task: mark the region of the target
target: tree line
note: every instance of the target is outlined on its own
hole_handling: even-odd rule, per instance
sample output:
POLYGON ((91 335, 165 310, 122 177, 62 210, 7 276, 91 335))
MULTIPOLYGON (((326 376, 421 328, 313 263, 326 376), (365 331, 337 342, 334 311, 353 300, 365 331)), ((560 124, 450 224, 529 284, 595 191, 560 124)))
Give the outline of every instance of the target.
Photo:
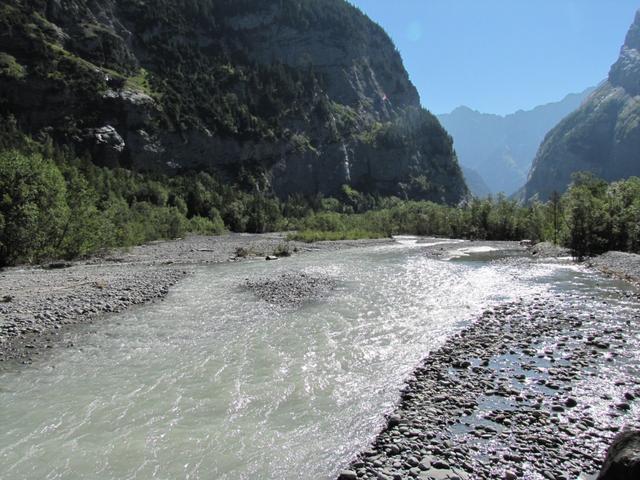
POLYGON ((575 257, 582 258, 613 250, 640 253, 640 177, 608 183, 586 172, 574 175, 573 182, 564 195, 555 194, 547 203, 536 201, 524 204, 501 195, 494 198, 472 199, 460 206, 450 206, 428 202, 402 201, 396 198, 381 199, 376 202, 366 196, 354 195, 347 187, 346 203, 325 199, 321 210, 305 217, 300 223, 299 232, 291 237, 300 240, 313 240, 388 236, 398 234, 426 235, 481 240, 517 240, 528 239, 534 242, 547 241, 570 248, 575 257), (360 213, 338 213, 346 207, 351 210, 355 207, 360 213))
POLYGON ((54 258, 76 258, 118 247, 126 247, 158 239, 178 238, 188 233, 221 234, 227 231, 244 232, 297 231, 291 238, 307 241, 348 238, 380 237, 398 234, 432 235, 467 239, 552 241, 570 248, 576 257, 594 255, 611 249, 640 253, 640 179, 634 178, 609 184, 589 174, 577 174, 565 195, 555 195, 546 204, 535 201, 524 205, 503 196, 485 199, 471 199, 458 206, 404 200, 394 197, 378 197, 344 186, 340 194, 330 198, 294 195, 283 201, 269 192, 269 182, 264 170, 241 167, 232 183, 208 172, 187 172, 172 177, 138 173, 128 170, 97 167, 87 158, 80 158, 67 149, 55 147, 51 142, 36 142, 27 137, 3 136, 0 131, 0 265, 35 263, 54 258))

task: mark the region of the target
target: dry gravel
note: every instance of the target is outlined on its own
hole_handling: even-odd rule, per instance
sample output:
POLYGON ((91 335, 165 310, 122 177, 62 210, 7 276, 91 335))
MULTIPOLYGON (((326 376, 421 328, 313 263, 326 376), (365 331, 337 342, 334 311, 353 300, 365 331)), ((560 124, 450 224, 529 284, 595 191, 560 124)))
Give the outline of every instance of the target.
POLYGON ((613 251, 588 260, 587 263, 592 267, 608 275, 628 281, 640 287, 640 255, 613 251))
POLYGON ((287 243, 293 255, 317 250, 335 250, 391 243, 391 239, 316 243, 311 245, 298 242, 286 242, 286 235, 277 233, 260 235, 236 234, 216 237, 194 236, 179 240, 156 242, 91 258, 85 261, 56 264, 57 268, 33 267, 19 267, 0 270, 0 362, 17 361, 28 363, 45 349, 55 346, 61 332, 77 324, 99 319, 101 315, 120 312, 132 306, 162 299, 173 285, 191 272, 192 266, 230 261, 241 261, 249 259, 261 259, 273 253, 282 243, 287 243))
POLYGON ((287 272, 273 277, 265 278, 261 278, 254 280, 246 280, 243 286, 255 294, 259 298, 267 302, 280 307, 296 307, 306 302, 327 296, 335 288, 336 284, 334 279, 324 276, 311 275, 303 272, 287 272))

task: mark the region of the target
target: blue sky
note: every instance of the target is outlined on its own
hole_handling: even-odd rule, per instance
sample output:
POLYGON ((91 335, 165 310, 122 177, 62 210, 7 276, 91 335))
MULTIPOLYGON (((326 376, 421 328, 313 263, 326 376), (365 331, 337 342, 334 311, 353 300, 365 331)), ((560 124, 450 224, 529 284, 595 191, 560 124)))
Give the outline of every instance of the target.
POLYGON ((578 92, 605 79, 611 65, 616 60, 627 31, 640 4, 639 0, 350 0, 389 33, 401 53, 412 80, 419 90, 423 105, 434 113, 445 113, 462 104, 483 112, 505 114, 561 99, 568 93, 578 92))

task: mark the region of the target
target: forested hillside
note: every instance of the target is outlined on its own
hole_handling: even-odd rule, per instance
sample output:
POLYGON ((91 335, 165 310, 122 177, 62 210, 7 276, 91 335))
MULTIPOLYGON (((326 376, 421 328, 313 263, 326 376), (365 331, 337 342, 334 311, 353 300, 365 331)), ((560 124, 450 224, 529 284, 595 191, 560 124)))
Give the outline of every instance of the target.
POLYGON ((96 165, 175 174, 190 170, 207 171, 226 181, 235 181, 243 169, 264 177, 267 190, 284 199, 291 194, 336 194, 346 184, 363 192, 455 203, 464 197, 466 190, 449 137, 432 115, 420 107, 419 98, 388 35, 361 12, 343 0, 125 0, 20 0, 0 5, 0 112, 4 118, 15 117, 19 129, 38 138, 51 138, 56 145, 71 145, 78 154, 88 153, 96 165))

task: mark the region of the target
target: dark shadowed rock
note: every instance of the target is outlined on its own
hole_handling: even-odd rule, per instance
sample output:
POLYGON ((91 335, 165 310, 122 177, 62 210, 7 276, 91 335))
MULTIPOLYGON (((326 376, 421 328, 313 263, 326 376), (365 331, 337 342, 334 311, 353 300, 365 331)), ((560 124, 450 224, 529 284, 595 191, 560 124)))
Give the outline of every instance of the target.
POLYGON ((565 404, 568 408, 572 408, 576 407, 578 403, 577 402, 575 399, 570 397, 565 400, 565 404))
POLYGON ((340 473, 338 480, 356 480, 357 476, 355 472, 351 470, 345 470, 340 473))
POLYGON ((640 479, 640 430, 620 433, 615 439, 608 451, 604 465, 597 480, 635 480, 640 479))

